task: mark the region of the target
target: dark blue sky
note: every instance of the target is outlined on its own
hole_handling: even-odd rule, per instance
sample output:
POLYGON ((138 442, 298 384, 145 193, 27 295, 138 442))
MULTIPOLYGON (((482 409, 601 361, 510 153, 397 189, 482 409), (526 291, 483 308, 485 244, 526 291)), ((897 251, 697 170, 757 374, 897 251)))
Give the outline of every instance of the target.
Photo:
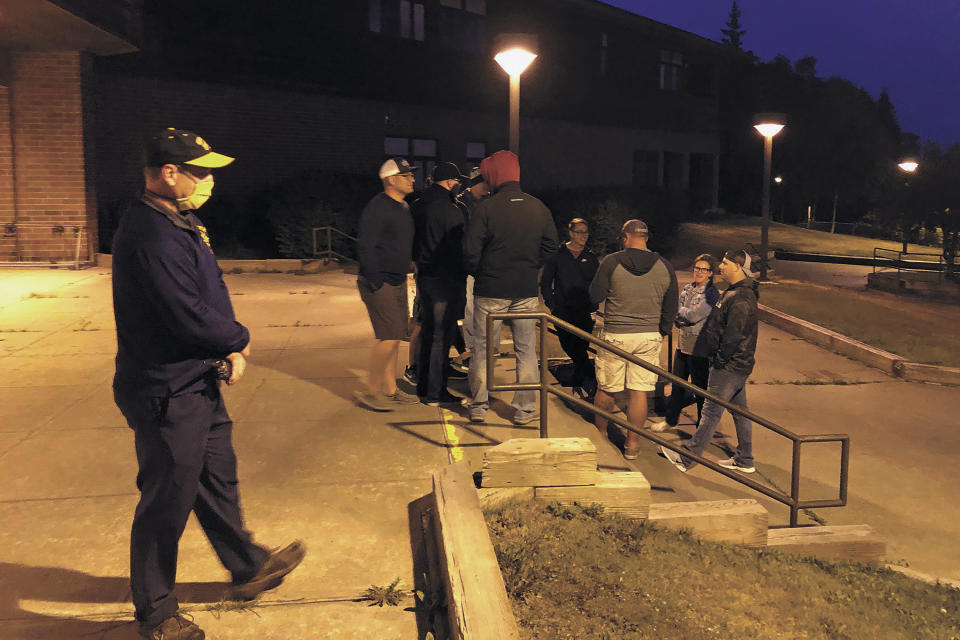
MULTIPOLYGON (((742 25, 746 30, 743 48, 753 51, 762 61, 769 61, 780 52, 792 60, 809 55, 817 58, 817 72, 820 77, 840 76, 867 90, 875 98, 886 87, 896 109, 902 129, 945 144, 960 143, 960 0, 742 0, 738 0, 742 25)), ((603 0, 607 3, 718 41, 729 14, 731 0, 603 0)))

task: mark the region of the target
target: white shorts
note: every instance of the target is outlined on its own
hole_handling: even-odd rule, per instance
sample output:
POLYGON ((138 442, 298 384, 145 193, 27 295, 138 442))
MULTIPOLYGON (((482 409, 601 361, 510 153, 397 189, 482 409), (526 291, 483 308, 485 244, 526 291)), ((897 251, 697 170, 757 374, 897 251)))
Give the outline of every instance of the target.
MULTIPOLYGON (((602 348, 597 348, 596 365, 596 375, 599 388, 608 393, 616 393, 628 389, 638 391, 654 391, 658 377, 657 374, 622 358, 602 348)), ((617 347, 655 366, 660 366, 661 347, 663 336, 658 332, 630 333, 611 333, 603 330, 599 337, 617 347)))

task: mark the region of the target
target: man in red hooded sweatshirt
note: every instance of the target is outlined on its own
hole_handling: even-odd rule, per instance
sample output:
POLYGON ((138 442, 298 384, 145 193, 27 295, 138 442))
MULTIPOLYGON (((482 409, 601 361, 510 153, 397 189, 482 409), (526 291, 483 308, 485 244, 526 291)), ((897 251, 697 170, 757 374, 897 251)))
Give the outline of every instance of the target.
MULTIPOLYGON (((522 191, 520 186, 518 157, 510 151, 502 150, 484 159, 480 166, 481 175, 494 194, 479 204, 470 218, 464 236, 464 259, 466 272, 474 276, 474 351, 478 356, 471 359, 469 382, 472 397, 468 406, 470 421, 483 422, 489 403, 486 376, 486 316, 491 313, 512 312, 536 312, 538 308, 538 270, 558 249, 558 236, 550 211, 540 200, 522 191)), ((513 339, 517 362, 517 382, 534 383, 540 381, 536 351, 536 320, 521 320, 512 322, 513 339)), ((517 391, 511 404, 516 409, 511 421, 521 426, 539 419, 536 391, 517 391)), ((495 322, 493 335, 498 335, 500 322, 495 322)))

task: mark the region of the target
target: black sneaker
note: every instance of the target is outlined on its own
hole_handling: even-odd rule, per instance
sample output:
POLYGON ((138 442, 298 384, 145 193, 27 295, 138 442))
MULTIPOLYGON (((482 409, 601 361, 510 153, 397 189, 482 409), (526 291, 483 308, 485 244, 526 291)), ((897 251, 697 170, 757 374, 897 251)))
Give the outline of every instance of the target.
POLYGON ((456 359, 452 360, 450 365, 452 369, 460 373, 466 374, 469 373, 470 363, 471 358, 467 357, 461 361, 456 359))
POLYGON ((461 401, 461 398, 447 392, 441 394, 437 399, 426 397, 422 399, 423 404, 430 406, 439 406, 443 404, 455 404, 459 405, 461 401))
POLYGON ((408 382, 413 385, 417 385, 418 381, 416 368, 412 366, 407 366, 404 371, 403 378, 408 382))
POLYGON ((447 374, 448 379, 455 380, 464 380, 468 378, 468 371, 462 371, 456 368, 452 362, 448 367, 447 374))
POLYGON ((733 458, 728 458, 730 459, 719 460, 718 463, 721 467, 728 469, 735 470, 748 474, 755 473, 756 469, 755 466, 748 466, 742 465, 733 458))
POLYGON ((304 543, 298 540, 281 549, 272 552, 258 572, 248 581, 233 586, 228 592, 227 596, 229 600, 245 601, 253 600, 266 591, 278 587, 282 582, 285 576, 295 569, 305 557, 306 551, 304 543))
POLYGON ((205 640, 205 634, 200 627, 191 620, 179 614, 177 614, 165 620, 160 624, 151 628, 141 626, 138 632, 139 635, 150 640, 205 640))

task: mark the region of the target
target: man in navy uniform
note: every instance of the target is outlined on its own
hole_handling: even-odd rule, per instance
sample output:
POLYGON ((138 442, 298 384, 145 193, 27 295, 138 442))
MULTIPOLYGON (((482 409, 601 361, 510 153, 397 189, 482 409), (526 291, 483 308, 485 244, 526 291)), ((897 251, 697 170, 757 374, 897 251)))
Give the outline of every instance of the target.
POLYGON ((144 167, 145 191, 121 220, 113 245, 113 292, 118 348, 114 384, 115 401, 135 434, 140 499, 135 512, 131 536, 131 588, 140 635, 155 640, 203 640, 204 632, 192 621, 178 614, 178 603, 174 595, 179 540, 192 510, 233 582, 228 598, 247 600, 277 586, 303 559, 306 547, 299 541, 273 552, 253 542, 250 533, 244 529, 239 501, 236 459, 231 440, 232 424, 220 392, 216 360, 229 362, 226 384, 235 384, 242 378, 250 352, 250 332, 235 319, 230 298, 205 230, 195 212, 210 196, 214 183, 212 170, 230 164, 234 159, 214 152, 202 138, 191 132, 168 128, 148 139, 144 167))

